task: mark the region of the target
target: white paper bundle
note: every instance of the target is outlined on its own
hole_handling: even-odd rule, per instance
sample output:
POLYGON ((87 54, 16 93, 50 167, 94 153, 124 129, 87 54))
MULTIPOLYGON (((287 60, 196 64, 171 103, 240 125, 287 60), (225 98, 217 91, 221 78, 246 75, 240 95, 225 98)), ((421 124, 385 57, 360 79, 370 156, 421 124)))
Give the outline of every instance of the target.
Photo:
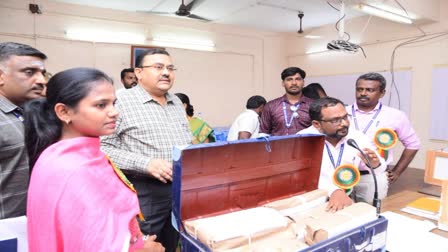
POLYGON ((289 216, 297 214, 303 212, 321 205, 326 202, 327 198, 327 190, 318 189, 303 194, 284 199, 271 202, 264 205, 264 206, 278 210, 285 216, 289 216))
POLYGON ((276 210, 264 207, 254 208, 230 213, 217 216, 188 221, 183 222, 188 233, 212 249, 229 249, 251 244, 253 240, 257 239, 275 232, 280 232, 288 229, 289 220, 282 215, 276 210))

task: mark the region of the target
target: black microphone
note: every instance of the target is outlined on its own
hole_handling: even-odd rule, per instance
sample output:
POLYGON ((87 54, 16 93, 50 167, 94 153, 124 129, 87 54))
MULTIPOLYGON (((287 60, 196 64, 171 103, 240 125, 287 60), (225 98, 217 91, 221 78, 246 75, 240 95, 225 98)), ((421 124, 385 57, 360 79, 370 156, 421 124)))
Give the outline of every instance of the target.
POLYGON ((377 215, 380 215, 381 201, 378 197, 378 188, 377 179, 373 168, 372 167, 369 157, 363 152, 357 144, 355 140, 351 139, 348 139, 347 142, 348 145, 358 150, 366 160, 367 162, 367 166, 369 169, 373 177, 374 181, 374 189, 373 206, 376 207, 377 215))

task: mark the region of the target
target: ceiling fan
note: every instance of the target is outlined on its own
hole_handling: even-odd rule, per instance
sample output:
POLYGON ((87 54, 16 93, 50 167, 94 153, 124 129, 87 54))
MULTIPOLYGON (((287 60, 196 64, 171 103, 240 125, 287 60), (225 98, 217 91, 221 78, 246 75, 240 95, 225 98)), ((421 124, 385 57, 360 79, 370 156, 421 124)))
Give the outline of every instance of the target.
POLYGON ((200 4, 206 0, 194 0, 190 2, 190 3, 186 5, 184 4, 184 0, 182 0, 180 5, 178 9, 174 12, 165 12, 149 11, 145 13, 164 15, 173 15, 190 18, 208 22, 213 20, 211 20, 194 14, 190 12, 200 4))

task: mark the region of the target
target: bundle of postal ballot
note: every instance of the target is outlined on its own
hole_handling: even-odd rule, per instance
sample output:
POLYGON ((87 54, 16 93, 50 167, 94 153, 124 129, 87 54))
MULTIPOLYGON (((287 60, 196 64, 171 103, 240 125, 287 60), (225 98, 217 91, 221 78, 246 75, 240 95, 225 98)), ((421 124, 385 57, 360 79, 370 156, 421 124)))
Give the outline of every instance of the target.
POLYGON ((326 206, 327 192, 323 190, 317 190, 291 198, 272 202, 263 206, 229 213, 218 216, 185 221, 184 225, 189 235, 202 242, 212 251, 230 251, 234 252, 253 251, 297 251, 337 235, 361 225, 377 219, 375 207, 365 203, 356 203, 337 212, 329 212, 325 210, 326 206))

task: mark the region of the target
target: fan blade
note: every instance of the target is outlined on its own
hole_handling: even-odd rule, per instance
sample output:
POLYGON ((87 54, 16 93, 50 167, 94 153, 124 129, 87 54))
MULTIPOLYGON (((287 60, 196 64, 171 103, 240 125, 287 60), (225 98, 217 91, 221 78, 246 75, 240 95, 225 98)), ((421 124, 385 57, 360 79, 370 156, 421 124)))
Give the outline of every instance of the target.
POLYGON ((211 20, 200 16, 193 14, 188 15, 189 19, 190 18, 196 19, 209 22, 213 20, 211 20))
POLYGON ((163 15, 173 15, 176 13, 170 12, 166 12, 150 11, 141 11, 137 10, 137 12, 147 13, 148 14, 163 15))
POLYGON ((197 7, 205 1, 206 0, 194 0, 192 1, 188 4, 186 5, 186 9, 189 11, 193 10, 192 9, 197 7))

